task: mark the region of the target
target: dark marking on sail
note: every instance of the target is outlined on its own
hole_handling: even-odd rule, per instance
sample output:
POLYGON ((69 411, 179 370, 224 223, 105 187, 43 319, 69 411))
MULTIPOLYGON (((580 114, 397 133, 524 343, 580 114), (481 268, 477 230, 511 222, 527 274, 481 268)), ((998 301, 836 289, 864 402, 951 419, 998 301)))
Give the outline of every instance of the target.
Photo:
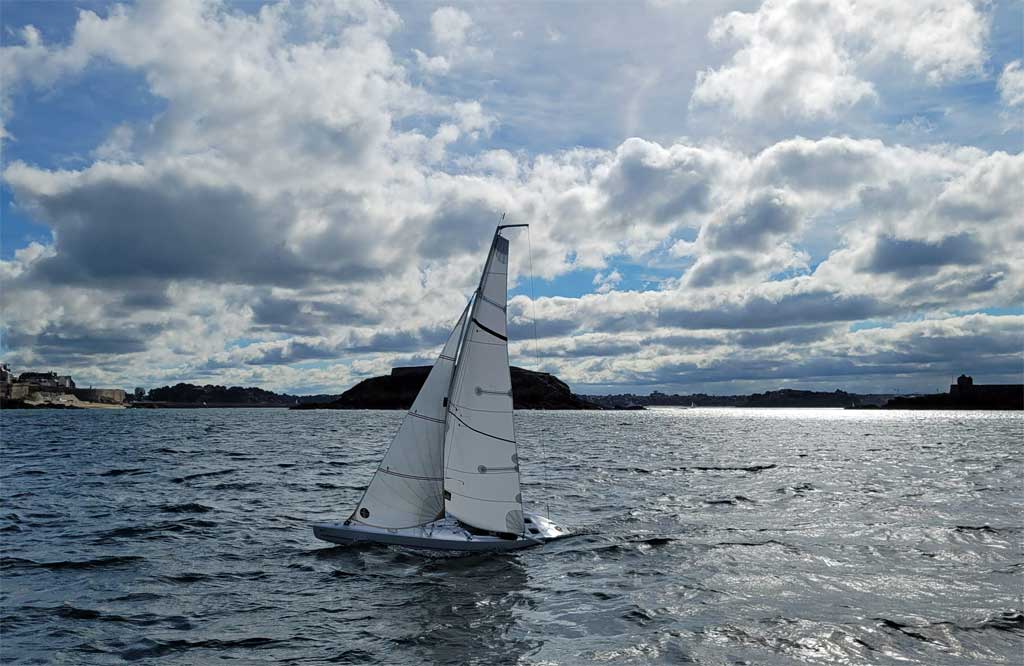
MULTIPOLYGON (((457 492, 454 492, 454 494, 464 498, 470 499, 482 502, 487 502, 497 504, 506 504, 510 503, 510 500, 504 499, 500 499, 484 498, 457 492)), ((450 491, 444 491, 450 495, 452 494, 450 491)), ((450 496, 446 498, 451 500, 450 496)))
POLYGON ((501 441, 514 444, 516 443, 515 441, 493 435, 477 429, 470 426, 464 421, 453 411, 449 410, 449 413, 461 423, 465 427, 479 434, 501 441))
POLYGON ((433 481, 442 481, 444 477, 435 477, 412 475, 393 471, 389 469, 382 469, 380 472, 394 476, 416 480, 433 481))
POLYGON ((441 424, 443 424, 444 420, 420 414, 419 413, 410 411, 408 414, 415 417, 426 420, 441 424))
POLYGON ((475 318, 472 319, 473 323, 477 325, 480 329, 499 339, 507 342, 508 338, 487 327, 482 324, 475 318))

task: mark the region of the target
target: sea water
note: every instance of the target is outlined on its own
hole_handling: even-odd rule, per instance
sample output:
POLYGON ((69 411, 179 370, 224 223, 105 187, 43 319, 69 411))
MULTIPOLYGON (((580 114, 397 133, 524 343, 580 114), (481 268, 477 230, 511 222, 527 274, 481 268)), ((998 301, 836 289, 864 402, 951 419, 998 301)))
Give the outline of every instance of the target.
POLYGON ((710 664, 1020 664, 1024 639, 1021 503, 1024 418, 1016 413, 698 408, 619 412, 518 412, 516 418, 527 505, 581 531, 579 536, 509 555, 444 556, 384 546, 338 547, 313 539, 310 523, 347 517, 401 420, 401 412, 254 410, 4 411, 2 418, 0 653, 2 663, 112 664, 133 661, 199 665, 232 658, 243 663, 476 664, 691 663, 710 664))

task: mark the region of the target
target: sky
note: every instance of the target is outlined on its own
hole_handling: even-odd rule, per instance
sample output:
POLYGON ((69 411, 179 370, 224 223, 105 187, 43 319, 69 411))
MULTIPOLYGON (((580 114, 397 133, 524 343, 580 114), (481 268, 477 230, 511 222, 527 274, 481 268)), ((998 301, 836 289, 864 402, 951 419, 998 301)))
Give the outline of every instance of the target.
POLYGON ((980 383, 1021 382, 1024 354, 1024 64, 1024 3, 1018 0, 834 0, 463 3, 336 1, 238 3, 192 0, 133 3, 4 1, 0 8, 0 280, 0 358, 16 371, 55 369, 83 385, 150 388, 180 382, 254 386, 294 393, 336 393, 396 365, 431 363, 473 290, 499 217, 530 230, 511 230, 510 357, 514 365, 555 373, 579 393, 664 392, 730 394, 785 388, 889 393, 942 391, 963 371, 980 383))

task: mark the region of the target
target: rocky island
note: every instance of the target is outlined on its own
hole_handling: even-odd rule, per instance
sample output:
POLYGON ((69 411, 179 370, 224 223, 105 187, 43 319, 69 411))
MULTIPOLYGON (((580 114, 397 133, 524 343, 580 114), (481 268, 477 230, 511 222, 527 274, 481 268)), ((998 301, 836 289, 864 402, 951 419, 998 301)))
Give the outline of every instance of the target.
MULTIPOLYGON (((409 409, 430 371, 431 366, 394 367, 389 375, 370 378, 360 382, 333 401, 294 405, 290 409, 409 409)), ((598 410, 603 408, 572 393, 569 386, 551 374, 510 367, 514 409, 575 410, 598 410)))

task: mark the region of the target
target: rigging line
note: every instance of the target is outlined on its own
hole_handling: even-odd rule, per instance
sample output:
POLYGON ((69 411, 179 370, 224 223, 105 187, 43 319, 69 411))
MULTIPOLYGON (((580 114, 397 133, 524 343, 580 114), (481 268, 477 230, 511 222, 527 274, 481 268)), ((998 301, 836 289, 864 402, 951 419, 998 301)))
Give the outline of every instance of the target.
MULTIPOLYGON (((527 228, 530 270, 531 301, 533 330, 533 345, 537 372, 540 372, 540 359, 537 338, 536 301, 534 279, 534 270, 532 250, 532 233, 529 225, 527 228)), ((546 517, 550 520, 550 488, 544 440, 543 435, 540 440, 541 458, 541 462, 544 478, 544 490, 546 513, 546 517)))

